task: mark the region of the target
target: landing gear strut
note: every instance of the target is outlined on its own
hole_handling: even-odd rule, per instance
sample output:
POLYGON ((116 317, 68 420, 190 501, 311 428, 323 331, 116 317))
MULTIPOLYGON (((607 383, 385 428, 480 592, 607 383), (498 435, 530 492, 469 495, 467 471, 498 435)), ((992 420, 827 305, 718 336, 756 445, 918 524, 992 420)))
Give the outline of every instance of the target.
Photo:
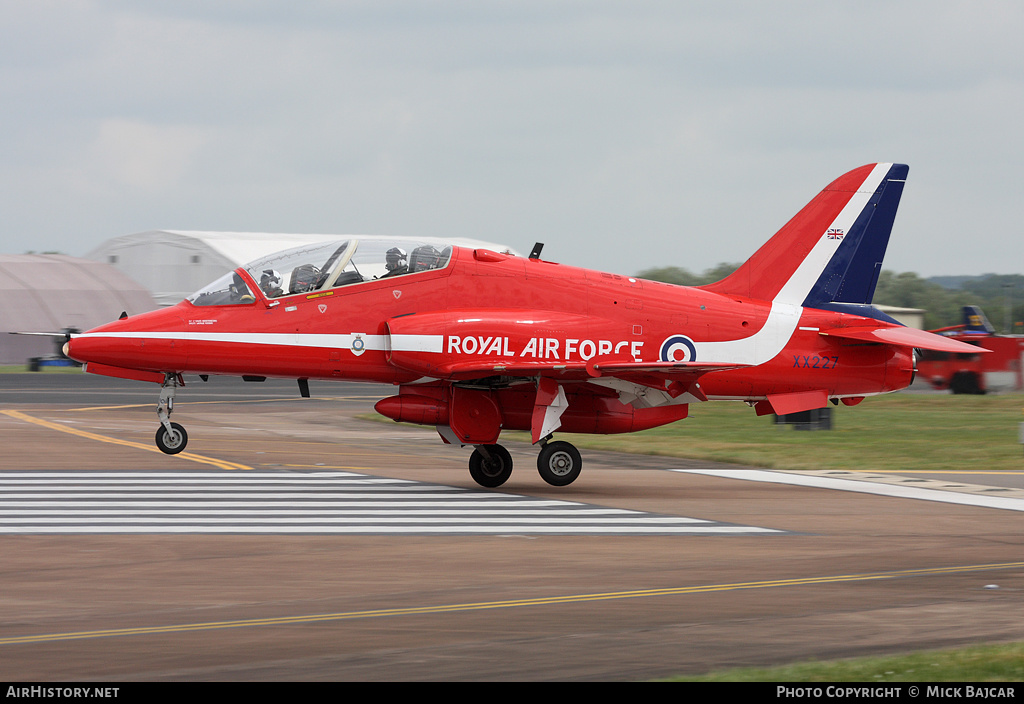
POLYGON ((167 454, 177 454, 186 448, 188 438, 186 431, 180 424, 170 422, 169 418, 173 410, 173 402, 175 390, 180 381, 179 375, 172 373, 165 373, 165 378, 161 388, 160 397, 157 408, 157 414, 161 424, 156 433, 156 444, 161 451, 167 454))
POLYGON ((562 441, 545 443, 542 447, 538 457, 537 464, 540 476, 549 484, 555 486, 565 486, 573 482, 580 474, 582 467, 582 461, 580 453, 572 444, 562 441))
POLYGON ((470 458, 469 463, 470 474, 475 481, 482 486, 489 488, 495 488, 506 482, 511 475, 513 466, 511 455, 502 445, 481 445, 477 446, 470 458))

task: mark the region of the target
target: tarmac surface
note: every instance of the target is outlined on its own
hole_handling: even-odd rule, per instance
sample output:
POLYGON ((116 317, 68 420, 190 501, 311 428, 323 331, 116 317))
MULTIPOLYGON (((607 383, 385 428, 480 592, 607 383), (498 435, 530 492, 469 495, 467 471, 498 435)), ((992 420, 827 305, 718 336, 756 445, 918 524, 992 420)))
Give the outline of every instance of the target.
POLYGON ((300 399, 294 383, 247 384, 225 379, 191 383, 179 393, 173 419, 187 427, 191 441, 182 456, 166 456, 154 449, 156 386, 87 376, 0 374, 0 678, 10 681, 639 680, 738 666, 763 665, 1024 639, 1024 494, 1021 474, 938 476, 855 473, 785 473, 585 450, 583 475, 567 488, 548 487, 537 475, 532 447, 508 442, 517 470, 498 490, 482 490, 467 475, 469 449, 442 445, 433 430, 356 419, 391 388, 313 382, 313 399, 300 399))

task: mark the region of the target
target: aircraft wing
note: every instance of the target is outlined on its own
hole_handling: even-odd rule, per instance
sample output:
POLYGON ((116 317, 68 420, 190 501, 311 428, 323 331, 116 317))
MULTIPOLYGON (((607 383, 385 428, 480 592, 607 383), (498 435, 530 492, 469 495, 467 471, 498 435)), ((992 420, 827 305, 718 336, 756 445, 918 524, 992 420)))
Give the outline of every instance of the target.
POLYGON ((602 375, 643 374, 651 374, 669 377, 698 376, 715 371, 722 371, 752 366, 748 364, 729 363, 669 362, 610 362, 594 364, 594 369, 602 375))
POLYGON ((431 375, 442 378, 467 379, 496 375, 511 376, 534 376, 549 377, 567 380, 587 380, 599 377, 656 377, 662 380, 693 380, 706 373, 740 368, 751 365, 736 364, 682 362, 582 362, 560 363, 547 361, 506 363, 475 362, 456 362, 438 365, 431 375))
POLYGON ((980 347, 915 328, 892 326, 894 327, 859 327, 839 328, 821 331, 821 335, 855 340, 866 342, 897 345, 945 352, 974 354, 988 351, 980 347))

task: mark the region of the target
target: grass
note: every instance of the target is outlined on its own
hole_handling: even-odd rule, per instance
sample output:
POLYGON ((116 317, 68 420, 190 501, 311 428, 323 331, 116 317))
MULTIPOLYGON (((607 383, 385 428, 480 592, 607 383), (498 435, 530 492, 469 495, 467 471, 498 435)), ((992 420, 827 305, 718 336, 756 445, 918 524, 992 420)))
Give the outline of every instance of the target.
POLYGON ((682 422, 625 437, 605 436, 575 436, 568 441, 587 447, 679 456, 781 469, 872 469, 878 471, 915 469, 950 470, 968 467, 990 469, 1024 469, 1023 451, 1018 441, 1024 395, 974 396, 919 394, 899 394, 867 399, 856 407, 834 406, 832 431, 801 431, 773 424, 773 417, 757 417, 751 409, 740 403, 710 403, 691 406, 691 416, 682 422))
POLYGON ((674 677, 669 680, 680 682, 870 682, 878 683, 899 682, 1019 682, 1024 680, 1024 643, 1015 643, 1006 645, 983 645, 951 650, 929 651, 897 656, 878 656, 823 662, 808 662, 769 668, 741 668, 718 671, 699 676, 674 677))
POLYGON ((81 367, 76 366, 66 367, 44 366, 37 372, 31 372, 26 364, 21 364, 17 365, 0 365, 0 374, 21 373, 36 373, 40 374, 47 373, 60 373, 64 374, 73 373, 83 373, 81 367))
MULTIPOLYGON (((690 417, 673 424, 632 434, 616 435, 584 435, 557 433, 555 438, 571 442, 581 448, 679 457, 778 469, 829 469, 882 471, 983 469, 988 470, 1024 470, 1024 450, 1018 440, 1020 423, 1024 421, 1024 393, 980 396, 905 393, 868 398, 855 407, 832 406, 832 431, 800 431, 788 426, 775 426, 773 416, 756 416, 753 410, 740 402, 713 402, 690 405, 690 417)), ((530 442, 529 433, 506 430, 501 438, 530 442)))

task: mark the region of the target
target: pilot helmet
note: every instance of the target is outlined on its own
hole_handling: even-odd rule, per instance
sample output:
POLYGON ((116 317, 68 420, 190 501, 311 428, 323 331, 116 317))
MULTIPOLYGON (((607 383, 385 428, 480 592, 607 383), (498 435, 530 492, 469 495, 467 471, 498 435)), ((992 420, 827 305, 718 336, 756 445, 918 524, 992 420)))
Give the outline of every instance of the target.
POLYGON ((282 283, 281 273, 272 269, 267 269, 262 272, 260 280, 260 287, 265 291, 280 290, 282 283))
POLYGON ((315 266, 311 264, 304 264, 295 268, 292 273, 290 288, 290 293, 302 293, 315 289, 320 276, 320 270, 315 266))
POLYGON ((393 247, 386 252, 386 269, 389 271, 393 271, 407 265, 406 264, 406 260, 407 254, 405 250, 399 247, 393 247))
POLYGON ((415 249, 410 260, 410 267, 413 272, 418 272, 433 269, 439 266, 441 259, 441 253, 434 247, 430 245, 423 245, 415 249))

